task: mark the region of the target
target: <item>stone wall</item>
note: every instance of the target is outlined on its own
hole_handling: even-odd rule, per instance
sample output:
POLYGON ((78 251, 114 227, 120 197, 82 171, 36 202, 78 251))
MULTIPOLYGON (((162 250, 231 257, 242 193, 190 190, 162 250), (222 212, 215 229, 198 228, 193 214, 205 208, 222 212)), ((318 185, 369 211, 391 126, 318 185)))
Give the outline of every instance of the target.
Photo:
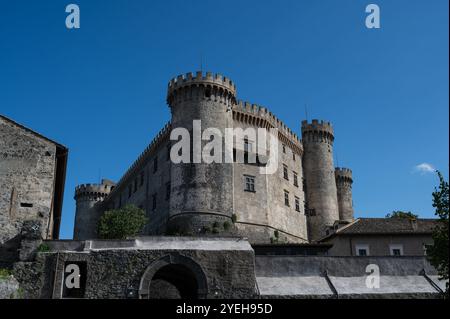
POLYGON ((20 233, 23 222, 29 220, 41 220, 43 225, 41 236, 45 238, 53 238, 53 212, 54 188, 56 169, 56 156, 57 148, 55 144, 0 116, 0 265, 9 264, 17 258, 17 252, 20 242, 20 233))
MULTIPOLYGON (((27 298, 61 298, 65 265, 72 263, 86 262, 87 276, 84 298, 110 298, 114 299, 131 298, 148 298, 149 286, 152 282, 152 278, 161 280, 157 273, 165 266, 186 267, 188 275, 191 271, 195 278, 204 278, 205 282, 197 285, 204 298, 241 298, 255 296, 254 257, 253 251, 247 242, 236 239, 210 239, 157 237, 153 238, 142 238, 135 241, 103 241, 91 242, 81 251, 56 250, 59 244, 48 243, 52 251, 44 253, 39 253, 34 263, 26 262, 16 263, 15 274, 19 280, 27 298)), ((167 282, 177 284, 177 271, 171 273, 171 279, 167 282)), ((69 247, 66 241, 65 248, 69 247)), ((155 291, 151 291, 154 297, 155 291)))

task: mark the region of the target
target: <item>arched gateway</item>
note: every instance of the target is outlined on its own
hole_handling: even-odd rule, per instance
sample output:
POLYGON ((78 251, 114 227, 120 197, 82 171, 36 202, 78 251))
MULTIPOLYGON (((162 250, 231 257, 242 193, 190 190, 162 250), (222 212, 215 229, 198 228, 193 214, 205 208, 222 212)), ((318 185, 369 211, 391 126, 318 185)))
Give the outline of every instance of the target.
POLYGON ((190 258, 177 254, 170 254, 159 259, 148 266, 141 279, 139 291, 139 295, 140 299, 204 299, 207 295, 207 282, 206 277, 201 267, 194 261, 190 258))

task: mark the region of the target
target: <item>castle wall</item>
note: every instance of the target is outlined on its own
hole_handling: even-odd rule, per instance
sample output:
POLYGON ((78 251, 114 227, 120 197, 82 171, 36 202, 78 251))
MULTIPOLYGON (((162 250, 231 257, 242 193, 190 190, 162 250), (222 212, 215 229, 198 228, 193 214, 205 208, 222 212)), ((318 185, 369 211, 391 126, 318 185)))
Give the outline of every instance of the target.
POLYGON ((0 118, 0 234, 0 246, 19 235, 22 223, 26 220, 41 220, 44 226, 42 233, 42 238, 51 238, 53 230, 52 208, 56 170, 56 156, 57 148, 55 144, 1 117, 0 118))
POLYGON ((148 223, 142 234, 153 235, 164 234, 166 230, 166 226, 169 213, 170 198, 167 197, 167 189, 170 185, 171 177, 171 162, 168 156, 168 149, 170 141, 165 137, 164 141, 160 144, 146 157, 145 161, 133 168, 133 172, 115 188, 113 192, 100 206, 103 211, 108 209, 124 207, 125 205, 130 204, 140 208, 144 210, 148 219, 148 223), (156 208, 153 207, 153 196, 156 196, 156 208), (155 158, 156 160, 156 170, 155 167, 155 158), (131 188, 131 197, 130 194, 130 186, 131 188))
MULTIPOLYGON (((234 201, 234 211, 237 217, 236 225, 242 235, 249 238, 251 243, 268 243, 272 241, 301 243, 307 241, 306 218, 304 212, 304 193, 302 187, 302 174, 301 155, 296 152, 294 161, 293 149, 279 140, 278 147, 278 170, 273 174, 261 174, 259 165, 239 163, 234 163, 234 187, 233 191, 234 201), (245 175, 253 176, 255 180, 255 192, 245 191, 245 175), (284 191, 289 191, 289 206, 285 205, 284 191), (284 177, 284 164, 288 169, 288 181, 284 177), (296 196, 299 201, 299 212, 296 211, 295 200, 296 196), (297 186, 294 186, 294 172, 297 173, 297 186), (278 230, 278 240, 274 234, 278 230)), ((233 127, 252 128, 256 130, 258 126, 235 120, 233 127)), ((250 141, 254 151, 256 151, 256 141, 250 141)))

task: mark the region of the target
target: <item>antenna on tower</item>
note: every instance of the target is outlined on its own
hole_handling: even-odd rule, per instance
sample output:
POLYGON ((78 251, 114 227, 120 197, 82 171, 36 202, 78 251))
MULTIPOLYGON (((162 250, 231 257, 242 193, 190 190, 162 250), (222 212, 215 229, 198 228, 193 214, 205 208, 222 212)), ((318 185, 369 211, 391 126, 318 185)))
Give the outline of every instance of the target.
POLYGON ((203 55, 201 51, 200 54, 200 71, 203 72, 203 55))
POLYGON ((307 103, 305 103, 305 115, 307 122, 308 120, 308 114, 307 103))
POLYGON ((338 153, 339 152, 335 151, 336 159, 336 167, 339 167, 338 153))

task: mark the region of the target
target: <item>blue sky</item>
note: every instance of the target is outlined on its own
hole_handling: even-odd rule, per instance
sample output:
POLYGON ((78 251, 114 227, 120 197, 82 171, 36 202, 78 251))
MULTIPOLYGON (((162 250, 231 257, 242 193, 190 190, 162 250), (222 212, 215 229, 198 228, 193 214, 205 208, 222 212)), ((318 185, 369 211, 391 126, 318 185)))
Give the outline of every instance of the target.
POLYGON ((437 182, 435 174, 415 170, 416 165, 427 163, 440 170, 448 177, 448 115, 448 0, 366 0, 309 0, 147 1, 103 0, 37 1, 3 1, 0 6, 0 113, 9 117, 65 145, 70 149, 61 234, 61 238, 71 238, 75 208, 73 195, 76 184, 98 182, 100 176, 117 181, 171 116, 165 101, 167 82, 176 75, 198 70, 203 56, 203 69, 224 74, 236 82, 240 99, 268 107, 298 134, 308 104, 308 117, 329 120, 334 124, 338 165, 352 168, 354 176, 354 203, 357 216, 382 217, 393 210, 410 210, 424 217, 432 217, 431 194, 437 182), (68 31, 65 26, 65 6, 70 3, 79 4, 81 12, 81 29, 68 31), (365 24, 365 7, 370 3, 379 4, 381 11, 381 29, 366 29, 365 24))

